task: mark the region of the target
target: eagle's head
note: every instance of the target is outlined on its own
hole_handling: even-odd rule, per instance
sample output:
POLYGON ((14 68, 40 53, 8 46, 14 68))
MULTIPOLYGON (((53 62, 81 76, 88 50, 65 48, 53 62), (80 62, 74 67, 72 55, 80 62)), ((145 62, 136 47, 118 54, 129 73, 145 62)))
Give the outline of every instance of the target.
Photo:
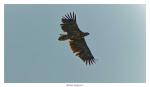
POLYGON ((89 35, 89 33, 87 32, 85 32, 84 35, 85 36, 89 35))

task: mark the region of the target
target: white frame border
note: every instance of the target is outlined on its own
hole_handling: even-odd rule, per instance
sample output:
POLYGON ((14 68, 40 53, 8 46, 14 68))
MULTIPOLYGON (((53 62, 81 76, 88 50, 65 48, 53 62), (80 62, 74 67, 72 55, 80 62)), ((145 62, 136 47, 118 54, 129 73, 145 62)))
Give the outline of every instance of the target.
POLYGON ((148 0, 114 0, 87 0, 86 2, 83 0, 4 0, 0 2, 0 36, 0 70, 0 87, 101 87, 99 86, 106 87, 150 87, 149 82, 150 81, 149 77, 150 77, 148 73, 150 73, 148 66, 150 66, 149 59, 147 59, 150 58, 149 52, 150 54, 150 39, 148 39, 150 36, 150 29, 149 31, 150 25, 150 20, 147 19, 150 19, 150 1, 148 0), (144 83, 4 83, 4 4, 146 4, 146 67, 146 81, 148 82, 144 83), (76 85, 82 85, 80 86, 74 86, 76 85))

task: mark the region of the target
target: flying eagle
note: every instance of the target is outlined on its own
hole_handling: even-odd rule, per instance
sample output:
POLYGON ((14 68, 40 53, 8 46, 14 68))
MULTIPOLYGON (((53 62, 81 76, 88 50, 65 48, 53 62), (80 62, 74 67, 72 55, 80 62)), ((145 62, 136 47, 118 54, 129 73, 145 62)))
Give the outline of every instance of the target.
POLYGON ((68 34, 60 34, 60 38, 59 36, 58 40, 61 41, 69 40, 69 43, 72 50, 76 55, 77 56, 87 64, 85 65, 90 64, 88 65, 95 63, 95 59, 92 54, 86 43, 85 39, 83 38, 88 35, 90 34, 87 32, 82 32, 79 28, 76 21, 76 15, 73 11, 73 13, 70 12, 70 14, 67 13, 66 15, 61 18, 62 24, 60 24, 63 31, 67 33, 68 34))

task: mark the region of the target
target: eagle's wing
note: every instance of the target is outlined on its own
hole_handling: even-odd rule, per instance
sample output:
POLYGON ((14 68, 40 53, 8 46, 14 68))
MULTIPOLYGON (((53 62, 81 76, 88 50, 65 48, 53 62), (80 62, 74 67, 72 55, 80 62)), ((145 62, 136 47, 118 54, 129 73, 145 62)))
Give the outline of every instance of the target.
POLYGON ((61 27, 63 31, 68 33, 71 34, 72 34, 76 32, 82 32, 78 27, 76 20, 76 14, 73 12, 71 15, 71 13, 64 16, 66 17, 62 17, 61 21, 62 21, 61 27))
POLYGON ((80 38, 82 39, 71 40, 70 43, 71 48, 74 54, 75 53, 76 53, 76 57, 77 56, 85 62, 85 63, 90 65, 91 64, 95 63, 95 60, 89 48, 88 47, 84 38, 80 38))

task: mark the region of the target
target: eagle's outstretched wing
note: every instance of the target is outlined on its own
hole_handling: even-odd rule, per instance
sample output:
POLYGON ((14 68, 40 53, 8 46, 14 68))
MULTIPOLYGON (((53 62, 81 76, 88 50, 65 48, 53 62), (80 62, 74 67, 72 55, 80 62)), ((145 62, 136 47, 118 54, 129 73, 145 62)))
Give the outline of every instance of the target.
POLYGON ((61 21, 62 21, 61 27, 63 31, 69 33, 67 34, 72 34, 76 32, 82 32, 79 28, 76 21, 76 15, 73 11, 73 14, 70 13, 70 14, 65 15, 65 17, 62 17, 61 21))
POLYGON ((72 40, 71 39, 70 44, 72 51, 73 49, 73 53, 76 53, 76 57, 77 56, 85 62, 85 63, 90 65, 91 64, 95 63, 95 60, 91 52, 86 43, 84 38, 80 38, 82 39, 72 40))

